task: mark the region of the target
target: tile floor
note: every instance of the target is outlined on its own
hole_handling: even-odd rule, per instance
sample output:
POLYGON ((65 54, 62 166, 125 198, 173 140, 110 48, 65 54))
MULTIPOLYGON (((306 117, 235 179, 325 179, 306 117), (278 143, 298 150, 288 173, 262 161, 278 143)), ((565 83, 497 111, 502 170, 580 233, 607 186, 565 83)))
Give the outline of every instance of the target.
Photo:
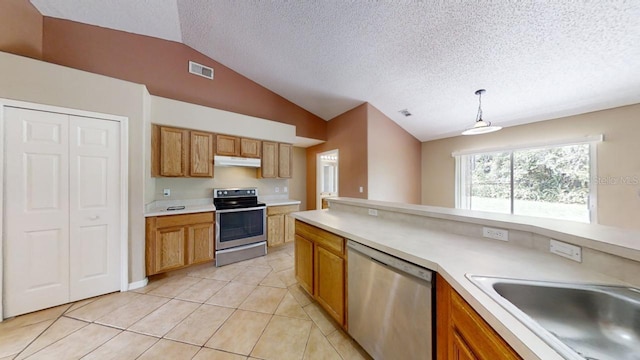
POLYGON ((215 359, 231 360, 242 359, 371 359, 298 285, 294 276, 292 243, 281 247, 270 249, 267 256, 219 268, 209 264, 183 270, 159 279, 154 279, 144 288, 122 293, 114 293, 13 318, 0 323, 0 360, 9 359, 192 359, 196 360, 215 359))

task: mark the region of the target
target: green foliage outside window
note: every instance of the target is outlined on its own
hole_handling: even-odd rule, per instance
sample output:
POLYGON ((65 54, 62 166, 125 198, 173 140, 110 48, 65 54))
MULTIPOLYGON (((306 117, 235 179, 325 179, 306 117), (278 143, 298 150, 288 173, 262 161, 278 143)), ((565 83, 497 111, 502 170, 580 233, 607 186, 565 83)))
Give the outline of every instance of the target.
POLYGON ((512 152, 507 152, 475 155, 471 157, 471 197, 506 199, 511 198, 511 162, 513 158, 513 195, 515 200, 527 200, 531 201, 570 204, 588 204, 590 179, 589 144, 582 144, 550 148, 521 150, 512 152))

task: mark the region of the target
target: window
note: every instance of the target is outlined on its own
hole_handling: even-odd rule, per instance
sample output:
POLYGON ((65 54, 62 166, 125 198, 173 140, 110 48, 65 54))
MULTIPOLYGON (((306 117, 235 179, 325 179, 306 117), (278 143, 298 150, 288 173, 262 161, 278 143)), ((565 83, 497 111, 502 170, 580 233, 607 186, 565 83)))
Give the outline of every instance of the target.
POLYGON ((595 222, 595 185, 593 180, 595 172, 595 141, 584 141, 580 143, 575 143, 463 154, 453 154, 456 158, 456 207, 466 209, 585 222, 595 222))

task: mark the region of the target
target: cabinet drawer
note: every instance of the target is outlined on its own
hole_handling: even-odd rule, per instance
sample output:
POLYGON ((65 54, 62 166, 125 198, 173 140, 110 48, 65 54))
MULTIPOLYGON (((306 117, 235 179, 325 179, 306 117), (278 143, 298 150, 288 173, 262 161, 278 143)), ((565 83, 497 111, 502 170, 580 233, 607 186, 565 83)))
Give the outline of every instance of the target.
POLYGON ((214 212, 205 212, 201 213, 178 215, 173 215, 163 216, 157 217, 156 223, 156 227, 159 228, 187 225, 202 223, 213 222, 214 220, 214 212))
POLYGON ((272 206, 268 206, 267 209, 267 216, 271 215, 286 214, 292 212, 299 211, 299 205, 295 204, 297 205, 292 205, 272 206))
POLYGON ((321 229, 307 224, 303 222, 296 220, 295 225, 295 230, 296 234, 314 242, 319 245, 331 250, 339 254, 344 254, 344 238, 341 237, 321 229))

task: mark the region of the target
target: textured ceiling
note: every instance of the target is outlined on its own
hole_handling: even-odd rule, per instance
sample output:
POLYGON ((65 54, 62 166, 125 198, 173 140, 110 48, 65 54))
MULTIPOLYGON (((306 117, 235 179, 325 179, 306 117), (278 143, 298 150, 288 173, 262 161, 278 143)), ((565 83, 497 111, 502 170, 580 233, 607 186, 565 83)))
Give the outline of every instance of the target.
POLYGON ((474 122, 477 108, 476 89, 487 88, 483 103, 484 118, 502 126, 520 124, 640 102, 640 1, 414 1, 324 0, 320 1, 158 0, 30 0, 45 15, 182 42, 327 120, 367 101, 422 141, 455 135, 474 122), (413 115, 407 118, 397 112, 407 108, 413 115))

